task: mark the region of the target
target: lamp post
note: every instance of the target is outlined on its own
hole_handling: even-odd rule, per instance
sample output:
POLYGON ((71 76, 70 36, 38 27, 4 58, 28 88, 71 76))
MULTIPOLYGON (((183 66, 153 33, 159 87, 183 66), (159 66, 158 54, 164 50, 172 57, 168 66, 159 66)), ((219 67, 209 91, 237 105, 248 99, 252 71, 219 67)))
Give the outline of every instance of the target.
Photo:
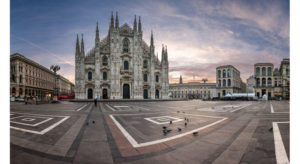
POLYGON ((58 95, 56 84, 57 80, 56 82, 57 78, 57 73, 56 72, 60 70, 60 66, 58 65, 51 65, 50 70, 52 70, 54 72, 55 76, 54 90, 54 94, 55 98, 53 99, 57 100, 57 93, 58 95))

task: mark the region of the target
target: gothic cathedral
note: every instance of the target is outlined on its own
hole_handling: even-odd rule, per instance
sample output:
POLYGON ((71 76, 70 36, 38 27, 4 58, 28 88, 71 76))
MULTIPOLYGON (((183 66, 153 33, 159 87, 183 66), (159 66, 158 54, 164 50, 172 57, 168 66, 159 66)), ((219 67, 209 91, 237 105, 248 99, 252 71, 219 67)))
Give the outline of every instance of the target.
POLYGON ((169 67, 167 47, 163 45, 161 57, 161 62, 155 54, 153 34, 151 31, 150 47, 142 38, 143 34, 140 16, 137 24, 136 17, 134 19, 133 29, 126 23, 119 27, 118 12, 114 20, 113 13, 111 17, 108 35, 100 41, 98 26, 98 22, 96 27, 95 46, 87 53, 85 53, 84 46, 83 35, 82 37, 80 46, 78 35, 77 34, 75 60, 75 99, 92 99, 96 98, 101 99, 168 99, 169 85, 168 71, 169 67))

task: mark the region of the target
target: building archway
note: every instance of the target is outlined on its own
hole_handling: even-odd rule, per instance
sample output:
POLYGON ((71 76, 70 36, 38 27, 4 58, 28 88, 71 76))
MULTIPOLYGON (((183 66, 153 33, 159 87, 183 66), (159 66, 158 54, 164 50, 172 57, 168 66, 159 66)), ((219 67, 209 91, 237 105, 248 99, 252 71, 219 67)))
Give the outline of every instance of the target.
POLYGON ((107 90, 105 87, 102 91, 103 96, 102 94, 103 99, 108 99, 108 95, 107 90))
POLYGON ((93 91, 90 87, 88 90, 88 99, 93 99, 93 91))
POLYGON ((130 99, 130 88, 129 84, 124 84, 123 87, 123 99, 130 99))

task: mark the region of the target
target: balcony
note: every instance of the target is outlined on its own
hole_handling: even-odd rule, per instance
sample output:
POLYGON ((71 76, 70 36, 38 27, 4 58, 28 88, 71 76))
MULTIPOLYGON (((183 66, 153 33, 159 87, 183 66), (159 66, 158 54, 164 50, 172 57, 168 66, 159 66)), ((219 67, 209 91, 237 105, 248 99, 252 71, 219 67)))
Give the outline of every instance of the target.
POLYGON ((127 75, 128 76, 133 74, 133 71, 131 70, 127 70, 121 69, 120 72, 121 75, 127 75))

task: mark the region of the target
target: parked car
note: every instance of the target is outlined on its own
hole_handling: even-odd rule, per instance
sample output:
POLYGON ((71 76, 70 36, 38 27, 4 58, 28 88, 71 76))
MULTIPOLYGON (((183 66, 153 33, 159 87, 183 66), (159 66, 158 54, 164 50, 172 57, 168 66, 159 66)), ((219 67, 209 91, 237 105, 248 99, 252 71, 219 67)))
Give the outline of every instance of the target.
POLYGON ((15 101, 15 97, 10 97, 10 101, 15 101))
POLYGON ((15 102, 16 101, 24 102, 25 101, 24 98, 20 97, 15 98, 15 102))

